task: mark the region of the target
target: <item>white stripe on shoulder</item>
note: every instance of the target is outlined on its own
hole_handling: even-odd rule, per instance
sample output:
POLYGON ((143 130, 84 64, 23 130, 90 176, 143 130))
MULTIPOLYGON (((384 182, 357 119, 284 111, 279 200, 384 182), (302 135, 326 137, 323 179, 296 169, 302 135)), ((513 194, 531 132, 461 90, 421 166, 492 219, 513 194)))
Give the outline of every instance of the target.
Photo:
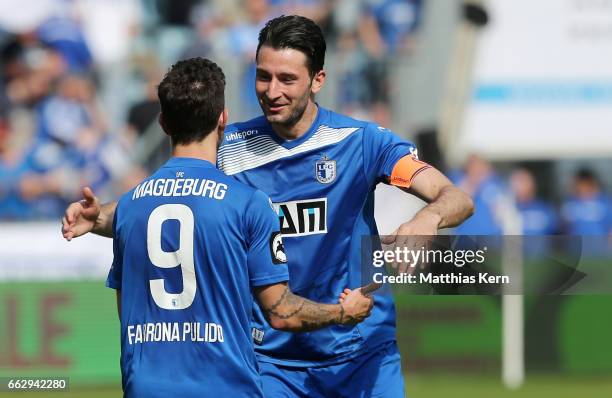
POLYGON ((225 145, 219 150, 218 157, 218 164, 220 169, 228 175, 236 174, 240 172, 258 167, 274 161, 292 156, 329 145, 335 144, 341 141, 359 129, 359 127, 343 128, 331 128, 322 124, 313 135, 307 140, 301 144, 291 149, 287 149, 280 145, 271 137, 267 135, 262 135, 249 139, 225 145))

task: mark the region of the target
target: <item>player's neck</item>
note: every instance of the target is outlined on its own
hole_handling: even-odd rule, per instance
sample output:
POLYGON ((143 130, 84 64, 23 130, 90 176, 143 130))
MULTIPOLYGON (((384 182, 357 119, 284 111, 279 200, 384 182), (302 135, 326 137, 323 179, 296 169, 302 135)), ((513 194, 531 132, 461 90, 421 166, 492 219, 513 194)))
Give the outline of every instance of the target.
POLYGON ((308 131, 317 117, 318 107, 314 101, 310 100, 301 118, 294 124, 289 126, 278 124, 271 124, 273 130, 278 136, 286 140, 293 140, 301 137, 308 131))
POLYGON ((172 157, 181 157, 201 159, 216 164, 218 139, 217 135, 213 132, 208 135, 204 140, 187 144, 178 144, 173 147, 172 152, 172 157))

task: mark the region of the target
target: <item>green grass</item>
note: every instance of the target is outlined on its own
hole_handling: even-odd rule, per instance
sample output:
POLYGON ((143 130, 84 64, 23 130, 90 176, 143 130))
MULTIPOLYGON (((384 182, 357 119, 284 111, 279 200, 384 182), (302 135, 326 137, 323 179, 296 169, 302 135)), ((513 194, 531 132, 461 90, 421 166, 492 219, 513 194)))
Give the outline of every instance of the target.
POLYGON ((69 391, 54 392, 40 391, 21 391, 12 393, 0 392, 0 397, 2 398, 6 397, 27 398, 122 398, 122 391, 120 386, 99 386, 97 387, 90 387, 86 388, 80 387, 70 388, 69 391))
POLYGON ((413 376, 407 375, 406 382, 408 398, 503 398, 574 398, 578 397, 599 398, 607 398, 612 397, 612 377, 565 377, 561 375, 547 376, 534 376, 528 377, 525 384, 517 390, 509 390, 504 387, 498 378, 494 377, 463 376, 413 376))
MULTIPOLYGON (((574 398, 578 397, 597 398, 607 398, 612 397, 612 377, 564 377, 560 375, 550 376, 530 376, 522 388, 514 391, 508 390, 502 386, 498 378, 492 376, 488 377, 447 375, 430 376, 416 375, 407 375, 406 380, 408 398, 549 398, 574 398)), ((45 393, 38 392, 0 393, 0 397, 39 398, 113 398, 122 396, 121 389, 114 387, 101 387, 97 388, 75 388, 67 392, 45 393)))

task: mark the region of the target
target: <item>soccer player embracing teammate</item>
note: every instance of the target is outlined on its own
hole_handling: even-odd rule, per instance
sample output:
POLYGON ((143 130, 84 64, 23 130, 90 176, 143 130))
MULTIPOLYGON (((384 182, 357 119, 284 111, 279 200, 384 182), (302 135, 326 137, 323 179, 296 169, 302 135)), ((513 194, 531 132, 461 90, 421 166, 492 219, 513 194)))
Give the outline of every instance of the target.
MULTIPOLYGON (((299 16, 282 16, 269 21, 260 33, 256 57, 256 92, 264 116, 227 126, 217 158, 217 165, 227 176, 269 194, 279 223, 282 247, 275 258, 280 262, 287 255, 291 291, 316 302, 334 303, 345 287, 356 288, 361 284, 361 236, 378 235, 374 219, 374 188, 380 182, 395 185, 430 202, 410 220, 400 225, 384 242, 401 244, 409 235, 435 235, 439 229, 458 225, 473 212, 472 200, 437 170, 417 158, 416 148, 390 131, 370 122, 356 120, 321 107, 315 101, 315 96, 325 84, 326 74, 323 68, 326 46, 321 30, 312 20, 299 16)), ((305 333, 292 333, 276 329, 266 321, 269 315, 265 305, 254 307, 254 323, 252 332, 264 393, 267 397, 404 397, 404 385, 395 333, 395 309, 390 295, 377 295, 371 316, 358 325, 337 325, 305 333)), ((90 231, 107 236, 113 236, 112 220, 117 206, 113 203, 100 207, 90 194, 87 201, 73 204, 67 209, 64 237, 71 238, 90 231)), ((270 240, 274 250, 280 250, 280 238, 270 240)), ((361 298, 350 294, 344 300, 361 298)))

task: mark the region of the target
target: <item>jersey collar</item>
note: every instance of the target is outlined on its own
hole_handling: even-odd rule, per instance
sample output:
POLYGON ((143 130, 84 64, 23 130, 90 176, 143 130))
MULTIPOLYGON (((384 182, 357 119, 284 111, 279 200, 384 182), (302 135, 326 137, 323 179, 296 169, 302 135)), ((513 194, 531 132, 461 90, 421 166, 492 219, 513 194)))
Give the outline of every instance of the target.
POLYGON ((211 168, 215 168, 216 166, 210 162, 202 159, 183 157, 172 157, 161 167, 198 167, 211 168))

